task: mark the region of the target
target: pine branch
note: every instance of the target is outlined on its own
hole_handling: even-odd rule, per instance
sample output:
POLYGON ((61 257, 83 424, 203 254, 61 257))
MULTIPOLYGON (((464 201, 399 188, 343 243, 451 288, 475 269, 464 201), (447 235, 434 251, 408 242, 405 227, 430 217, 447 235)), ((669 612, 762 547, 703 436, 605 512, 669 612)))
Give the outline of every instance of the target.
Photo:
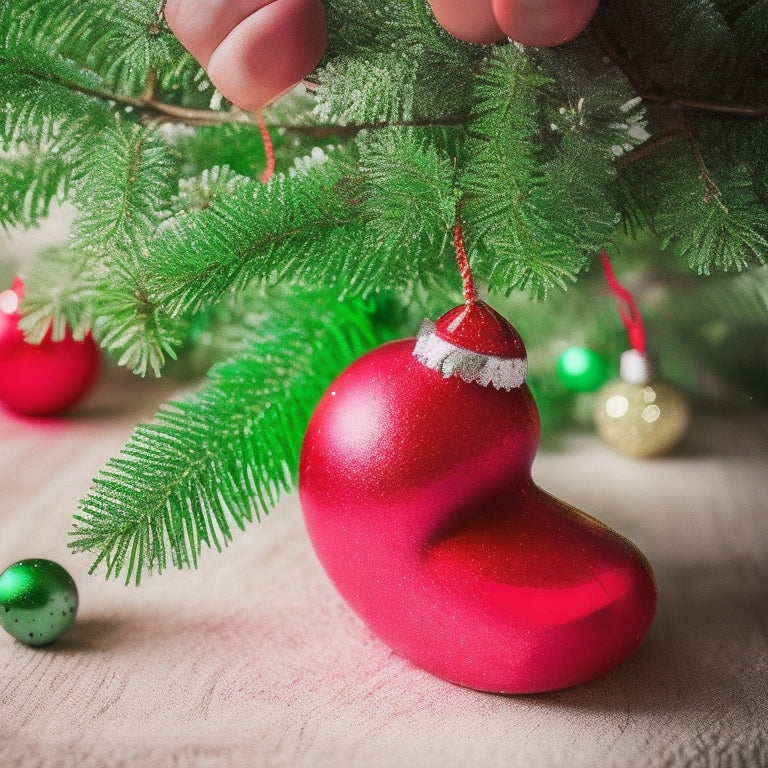
POLYGON ((572 49, 567 60, 563 54, 537 54, 536 68, 522 51, 509 47, 495 51, 476 88, 476 104, 469 127, 471 135, 462 155, 457 184, 465 194, 460 209, 476 273, 495 291, 506 293, 521 288, 540 298, 551 288, 566 285, 610 237, 619 219, 610 190, 615 174, 613 160, 647 138, 636 100, 622 80, 595 55, 594 49, 572 49), (558 73, 558 83, 545 75, 558 73))
POLYGON ((297 166, 287 175, 277 175, 267 187, 241 177, 229 191, 201 210, 178 215, 155 246, 152 264, 156 302, 172 315, 193 314, 217 303, 223 296, 260 280, 274 283, 290 279, 293 284, 337 286, 342 295, 405 288, 412 283, 440 275, 452 262, 446 239, 452 223, 456 200, 451 159, 419 134, 405 129, 360 141, 359 163, 353 165, 348 156, 338 152, 327 155, 318 151, 314 157, 297 166))
POLYGON ((135 124, 119 123, 93 136, 84 147, 84 156, 76 171, 72 198, 79 211, 72 225, 70 248, 84 257, 82 273, 91 284, 90 299, 90 314, 94 319, 93 333, 101 346, 116 357, 120 365, 125 365, 141 375, 151 372, 158 376, 166 358, 175 356, 175 349, 186 339, 187 319, 169 317, 155 306, 151 298, 148 266, 150 259, 148 247, 164 217, 163 207, 167 205, 177 181, 177 159, 160 134, 135 124))
POLYGON ((322 121, 340 124, 399 123, 423 123, 469 112, 473 71, 486 54, 486 49, 460 42, 446 33, 437 23, 423 0, 390 0, 375 4, 352 0, 328 0, 324 5, 330 30, 328 49, 320 67, 313 77, 318 87, 315 93, 318 103, 315 111, 322 121))
MULTIPOLYGON (((234 123, 255 123, 254 117, 249 113, 234 109, 223 111, 211 109, 196 109, 162 101, 146 93, 139 96, 133 96, 113 90, 86 85, 59 77, 48 77, 47 79, 68 90, 100 101, 107 105, 121 105, 124 116, 132 110, 137 111, 145 124, 162 123, 180 123, 192 126, 201 126, 224 125, 234 123)), ((28 71, 24 73, 42 82, 45 75, 37 71, 28 71)))
POLYGON ((89 144, 84 147, 83 158, 74 180, 73 201, 80 212, 73 226, 72 243, 74 248, 95 251, 102 255, 118 252, 128 255, 138 247, 145 246, 154 235, 162 219, 162 211, 170 198, 177 171, 177 159, 159 134, 136 125, 118 124, 95 135, 89 144))
POLYGON ((228 194, 216 198, 201 210, 182 213, 168 222, 162 237, 153 246, 153 281, 156 300, 171 314, 196 313, 205 307, 214 305, 230 290, 240 290, 251 282, 287 271, 293 262, 309 259, 318 262, 326 250, 344 259, 355 237, 362 239, 342 183, 343 171, 339 163, 329 163, 320 152, 314 162, 288 176, 279 175, 266 187, 251 179, 241 178, 234 180, 228 194))
POLYGON ((768 226, 763 220, 754 220, 753 213, 759 206, 752 184, 744 176, 735 175, 714 188, 710 185, 698 206, 697 216, 691 220, 681 218, 679 210, 656 214, 656 221, 665 246, 673 244, 675 250, 683 260, 700 274, 709 275, 713 267, 721 271, 742 270, 754 264, 764 264, 768 262, 768 226))
MULTIPOLYGON (((93 283, 92 301, 89 308, 94 318, 93 334, 100 346, 114 357, 118 365, 127 367, 141 377, 150 374, 159 377, 167 359, 176 359, 177 351, 189 338, 191 318, 185 317, 172 317, 156 306, 151 293, 152 288, 146 267, 131 268, 128 264, 114 263, 106 273, 97 276, 93 283)), ((149 254, 143 253, 143 260, 148 261, 149 254)))
MULTIPOLYGON (((350 280, 350 286, 364 294, 380 286, 403 289, 410 283, 424 280, 429 276, 438 276, 446 266, 452 271, 454 259, 450 234, 453 227, 459 194, 454 185, 454 166, 450 154, 438 148, 435 134, 405 129, 392 129, 358 141, 360 149, 359 168, 362 174, 360 213, 366 224, 366 253, 375 254, 372 265, 367 265, 364 279, 353 273, 341 277, 350 280)), ((451 135, 443 137, 450 146, 451 135)))
POLYGON ((22 153, 17 152, 13 157, 0 157, 0 187, 3 191, 0 201, 0 226, 7 229, 13 227, 29 227, 40 222, 47 215, 51 202, 55 199, 62 200, 66 196, 68 168, 58 155, 32 150, 22 153))
POLYGON ((51 79, 42 82, 34 75, 13 67, 0 65, 0 69, 6 101, 0 122, 0 141, 3 150, 16 153, 28 151, 33 147, 46 151, 54 151, 65 159, 77 154, 79 141, 90 131, 97 131, 108 124, 110 113, 104 105, 96 101, 87 99, 51 79))
POLYGON ((139 583, 144 572, 162 571, 171 564, 179 568, 195 566, 204 546, 219 550, 232 539, 233 531, 269 512, 281 494, 291 489, 295 481, 301 438, 315 402, 339 370, 382 339, 383 328, 374 329, 371 315, 376 306, 337 300, 336 296, 313 294, 278 303, 269 321, 253 329, 252 345, 235 359, 214 367, 204 388, 183 400, 164 405, 153 424, 139 426, 120 455, 108 463, 95 480, 76 517, 70 547, 76 551, 91 551, 96 555, 92 571, 104 564, 108 578, 125 574, 125 581, 139 583))
MULTIPOLYGON (((664 29, 664 39, 674 39, 676 48, 669 51, 669 60, 659 60, 665 55, 654 49, 652 62, 648 63, 632 41, 643 34, 643 27, 663 22, 667 15, 657 16, 656 0, 644 0, 629 15, 618 6, 603 6, 593 22, 592 29, 603 50, 626 75, 642 99, 653 107, 654 118, 663 137, 685 130, 686 113, 759 119, 768 115, 768 103, 748 100, 768 96, 768 70, 764 53, 768 44, 768 30, 759 21, 768 22, 768 12, 758 2, 745 10, 743 5, 731 31, 726 33, 724 20, 709 2, 700 2, 698 8, 687 8, 683 16, 671 9, 672 16, 676 16, 674 26, 681 24, 690 43, 690 47, 664 29), (688 73, 683 82, 667 84, 667 74, 680 75, 679 58, 682 54, 694 61, 705 61, 707 65, 698 68, 696 75, 706 75, 710 94, 708 98, 697 98, 691 86, 698 78, 688 73), (698 44, 701 40, 722 42, 715 56, 711 56, 698 44), (701 24, 710 25, 712 34, 703 35, 698 32, 701 24), (659 81, 654 81, 653 74, 656 70, 665 74, 659 81), (689 23, 691 10, 696 17, 693 26, 689 23), (728 91, 732 94, 730 98, 722 98, 728 91)), ((661 143, 652 143, 636 156, 641 157, 661 143)))
POLYGON ((88 257, 64 247, 53 247, 39 254, 26 278, 20 326, 31 343, 39 343, 51 329, 53 339, 62 339, 67 328, 80 340, 91 328, 93 321, 92 308, 94 287, 87 270, 88 257))
MULTIPOLYGON (((50 82, 70 92, 101 101, 105 106, 120 105, 122 115, 137 114, 145 125, 168 124, 179 124, 191 126, 210 127, 234 125, 257 125, 254 114, 239 109, 223 102, 220 108, 191 108, 160 100, 150 91, 146 91, 138 97, 59 76, 53 76, 39 68, 24 70, 12 65, 14 75, 26 75, 34 88, 50 82)), ((452 126, 464 123, 467 117, 466 113, 448 114, 436 117, 351 121, 342 118, 338 123, 302 123, 269 122, 270 128, 320 139, 336 137, 353 137, 363 131, 376 130, 395 126, 414 127, 452 126)), ((380 104, 384 97, 380 95, 376 97, 380 104)), ((0 64, 4 60, 0 54, 0 64)))
POLYGON ((29 91, 33 92, 51 83, 70 93, 99 103, 110 112, 149 120, 167 115, 168 119, 212 120, 217 113, 210 109, 199 109, 204 103, 209 106, 214 93, 201 68, 181 46, 158 15, 158 3, 153 0, 129 0, 118 7, 100 0, 82 0, 75 11, 67 0, 15 0, 4 5, 0 14, 0 37, 5 44, 0 51, 0 69, 16 77, 27 77, 29 91), (147 93, 147 83, 154 78, 153 93, 147 93))
POLYGON ((646 101, 662 104, 671 110, 684 112, 691 111, 750 118, 762 118, 768 115, 768 104, 744 104, 711 100, 701 100, 667 94, 660 94, 646 91, 642 91, 639 95, 646 101))
POLYGON ((712 0, 692 0, 686 3, 670 3, 665 0, 638 0, 633 3, 602 4, 593 22, 593 26, 606 51, 621 67, 639 91, 684 94, 690 98, 705 99, 722 93, 721 75, 734 42, 733 36, 724 18, 717 10, 712 0), (636 40, 654 40, 653 46, 637 46, 636 40))
MULTIPOLYGON (((768 228, 765 223, 766 183, 755 166, 756 141, 745 141, 750 132, 742 132, 730 139, 719 124, 701 123, 695 135, 685 133, 675 141, 658 146, 655 152, 621 168, 622 176, 649 225, 660 238, 664 247, 670 249, 679 260, 702 275, 708 275, 714 270, 737 271, 768 262, 768 228)), ((760 136, 760 129, 756 127, 754 136, 760 136)))

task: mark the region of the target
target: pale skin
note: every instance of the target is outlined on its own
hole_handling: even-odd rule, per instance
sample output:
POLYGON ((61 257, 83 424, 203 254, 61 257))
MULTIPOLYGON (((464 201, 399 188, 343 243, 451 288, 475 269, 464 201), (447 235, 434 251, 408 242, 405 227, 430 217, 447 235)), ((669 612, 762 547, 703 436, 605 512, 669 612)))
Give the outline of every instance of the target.
POLYGON ((491 0, 428 0, 437 20, 449 33, 461 39, 478 44, 489 44, 506 38, 506 34, 502 31, 492 11, 491 0))
MULTIPOLYGON (((230 102, 245 110, 256 111, 295 86, 315 68, 323 55, 327 42, 325 15, 320 0, 167 0, 165 16, 172 31, 205 69, 213 83, 230 102)), ((531 46, 551 46, 563 43, 579 34, 589 22, 600 0, 428 0, 437 20, 453 35, 473 43, 486 44, 509 38, 531 46)))
POLYGON ((597 8, 599 0, 490 0, 495 18, 500 26, 510 38, 523 44, 538 47, 550 47, 562 44, 574 38, 583 31, 589 23, 597 8))
POLYGON ((543 47, 559 45, 575 37, 587 26, 597 7, 599 0, 429 0, 436 18, 452 35, 470 42, 488 44, 508 37, 513 40, 530 46, 543 47))
POLYGON ((327 37, 324 12, 320 0, 167 0, 165 16, 172 31, 205 69, 213 83, 227 99, 240 108, 251 111, 258 110, 292 88, 316 67, 326 47, 327 37))

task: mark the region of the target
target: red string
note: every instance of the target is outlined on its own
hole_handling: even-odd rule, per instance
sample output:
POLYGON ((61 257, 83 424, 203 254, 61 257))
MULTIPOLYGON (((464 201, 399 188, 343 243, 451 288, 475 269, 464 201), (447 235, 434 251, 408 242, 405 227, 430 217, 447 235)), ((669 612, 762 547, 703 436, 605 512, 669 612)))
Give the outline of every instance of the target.
POLYGON ((263 140, 266 158, 266 166, 260 177, 260 181, 265 184, 269 182, 274 175, 275 171, 275 159, 274 148, 265 119, 261 110, 257 110, 255 114, 258 126, 263 140))
POLYGON ((646 335, 642 316, 631 292, 619 283, 613 271, 609 256, 604 249, 601 253, 602 265, 609 289, 617 301, 619 313, 625 327, 630 343, 634 349, 643 355, 646 355, 646 335))
POLYGON ((457 262, 463 283, 463 293, 466 305, 474 305, 477 300, 477 295, 464 243, 462 226, 460 222, 456 222, 454 229, 454 239, 457 262))

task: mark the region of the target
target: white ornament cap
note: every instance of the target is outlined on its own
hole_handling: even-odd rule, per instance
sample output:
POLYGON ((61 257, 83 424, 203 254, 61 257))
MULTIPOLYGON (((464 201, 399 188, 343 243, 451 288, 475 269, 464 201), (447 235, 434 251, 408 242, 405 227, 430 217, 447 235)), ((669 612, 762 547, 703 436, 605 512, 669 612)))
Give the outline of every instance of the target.
POLYGON ((635 349, 631 349, 622 353, 620 360, 620 377, 622 381, 633 384, 644 385, 649 383, 658 377, 658 365, 655 357, 642 353, 635 349))
POLYGON ((457 376, 467 382, 509 391, 524 385, 527 375, 527 356, 522 340, 517 332, 505 318, 483 302, 476 301, 452 309, 434 323, 425 319, 418 332, 413 354, 425 366, 440 373, 445 378, 457 376))

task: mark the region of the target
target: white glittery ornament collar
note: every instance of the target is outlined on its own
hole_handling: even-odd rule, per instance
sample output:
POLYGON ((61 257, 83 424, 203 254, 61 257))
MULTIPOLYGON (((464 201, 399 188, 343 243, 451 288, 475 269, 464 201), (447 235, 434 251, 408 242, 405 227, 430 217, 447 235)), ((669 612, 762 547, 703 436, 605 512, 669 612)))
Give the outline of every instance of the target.
POLYGON ((435 323, 425 318, 418 332, 413 354, 422 364, 448 378, 454 375, 469 383, 476 383, 482 386, 492 386, 498 389, 510 390, 518 388, 524 384, 527 376, 528 368, 526 357, 507 358, 479 353, 458 347, 439 337, 435 332, 435 323))

